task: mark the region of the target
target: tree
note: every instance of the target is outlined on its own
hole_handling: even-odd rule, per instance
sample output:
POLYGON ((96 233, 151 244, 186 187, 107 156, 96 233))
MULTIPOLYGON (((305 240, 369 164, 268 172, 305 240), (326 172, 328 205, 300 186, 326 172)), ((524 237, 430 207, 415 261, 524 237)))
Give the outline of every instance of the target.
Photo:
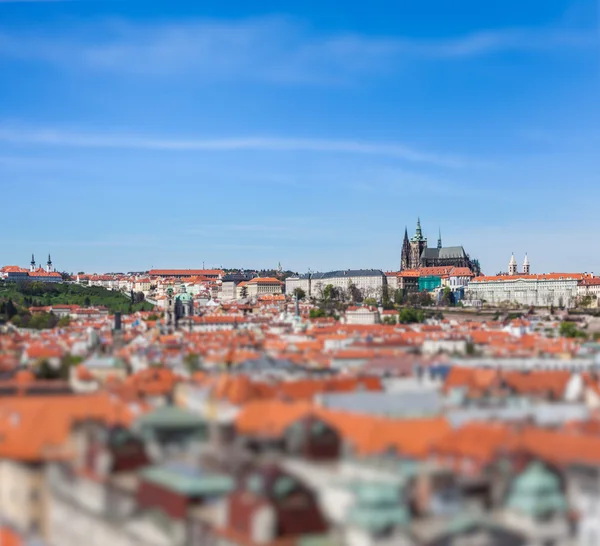
POLYGON ((134 294, 134 298, 133 303, 135 304, 139 304, 144 302, 145 301, 145 297, 143 293, 144 292, 137 292, 134 294))
POLYGON ((199 370, 200 368, 200 356, 196 354, 190 353, 184 359, 184 364, 187 370, 190 375, 199 370))
POLYGON ((350 300, 354 303, 359 303, 363 301, 363 295, 360 289, 354 284, 355 283, 349 282, 348 287, 348 293, 350 300))
POLYGON ((364 305, 369 306, 377 306, 378 303, 376 299, 374 298, 365 298, 364 302, 364 305))
POLYGON ((50 364, 48 360, 45 359, 38 363, 37 370, 37 377, 40 379, 53 380, 62 379, 61 369, 55 367, 50 364))
POLYGON ((90 296, 86 296, 84 300, 84 306, 86 307, 90 307, 91 305, 91 301, 89 297, 90 296))
POLYGON ((389 325, 393 325, 397 324, 397 319, 395 315, 391 316, 385 316, 383 320, 383 323, 389 325))
POLYGON ((401 310, 399 314, 399 321, 401 324, 420 323, 424 321, 425 318, 424 311, 408 307, 401 310))
POLYGON ((61 317, 58 321, 57 325, 62 328, 67 327, 70 325, 71 320, 69 316, 67 315, 68 316, 61 317))
POLYGON ((381 287, 381 300, 383 305, 385 306, 390 303, 389 286, 386 284, 381 287))
POLYGON ((404 291, 401 289, 397 289, 394 293, 394 300, 395 304, 400 305, 403 303, 404 299, 404 291))
POLYGON ((248 296, 248 291, 246 286, 244 286, 241 288, 240 295, 242 299, 246 299, 248 296))
POLYGON ((18 311, 17 307, 13 303, 12 299, 9 299, 6 304, 5 311, 5 313, 7 320, 11 320, 15 315, 17 315, 18 311))
POLYGON ((559 335, 563 337, 572 338, 587 338, 587 335, 582 331, 578 329, 576 323, 568 321, 565 321, 560 323, 559 330, 559 335))
POLYGON ((442 293, 441 302, 443 306, 449 306, 453 305, 454 301, 454 296, 450 287, 446 286, 443 291, 442 293))
POLYGON ((430 293, 426 291, 422 291, 418 293, 417 301, 419 305, 424 306, 429 306, 433 305, 434 302, 432 297, 430 293))
POLYGON ((582 307, 587 308, 585 307, 590 307, 593 301, 593 300, 592 296, 588 294, 584 296, 580 299, 579 304, 582 307))
POLYGON ((311 309, 309 313, 309 318, 311 319, 322 318, 327 316, 327 315, 324 309, 318 308, 314 308, 316 309, 311 309))
POLYGON ((302 300, 306 298, 306 294, 305 291, 300 287, 296 287, 298 288, 294 289, 293 294, 298 300, 302 300))

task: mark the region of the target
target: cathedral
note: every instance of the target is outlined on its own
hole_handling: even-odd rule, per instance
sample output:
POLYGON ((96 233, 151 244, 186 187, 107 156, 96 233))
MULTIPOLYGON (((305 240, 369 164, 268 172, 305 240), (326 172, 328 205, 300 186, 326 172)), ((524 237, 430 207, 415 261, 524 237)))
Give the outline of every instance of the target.
POLYGON ((407 228, 405 231, 401 255, 401 270, 414 269, 418 269, 422 267, 467 267, 476 275, 480 275, 480 266, 478 261, 470 258, 462 246, 443 247, 440 230, 436 247, 428 247, 427 238, 423 236, 420 220, 418 218, 415 235, 409 239, 407 228))

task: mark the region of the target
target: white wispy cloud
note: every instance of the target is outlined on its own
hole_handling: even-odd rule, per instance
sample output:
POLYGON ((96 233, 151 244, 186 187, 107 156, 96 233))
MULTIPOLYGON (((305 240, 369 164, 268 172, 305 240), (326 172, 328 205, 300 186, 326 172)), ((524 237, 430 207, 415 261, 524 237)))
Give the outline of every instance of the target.
POLYGON ((403 36, 371 36, 347 33, 322 35, 301 22, 283 17, 265 17, 236 21, 202 20, 153 24, 136 24, 124 21, 108 21, 83 24, 47 35, 42 29, 19 32, 0 28, 0 55, 60 63, 67 68, 82 66, 98 70, 118 71, 127 74, 166 76, 181 74, 202 79, 252 79, 291 83, 336 83, 353 81, 362 75, 401 69, 402 63, 414 60, 444 60, 472 58, 504 51, 562 51, 568 49, 578 50, 599 44, 598 33, 566 28, 483 30, 459 36, 426 39, 403 36))
POLYGON ((376 155, 390 157, 412 162, 455 168, 473 164, 476 160, 452 154, 424 151, 399 143, 375 142, 356 140, 295 138, 281 137, 252 137, 205 139, 189 139, 150 137, 132 135, 110 134, 94 134, 42 129, 24 129, 4 126, 0 126, 0 141, 13 144, 79 148, 120 149, 134 149, 164 151, 192 151, 221 152, 244 151, 334 153, 376 155))

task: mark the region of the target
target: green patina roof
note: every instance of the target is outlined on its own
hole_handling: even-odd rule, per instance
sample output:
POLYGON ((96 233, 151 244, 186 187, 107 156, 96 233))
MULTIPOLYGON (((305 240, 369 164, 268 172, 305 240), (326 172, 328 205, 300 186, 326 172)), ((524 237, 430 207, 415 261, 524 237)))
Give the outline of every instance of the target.
POLYGON ((562 512, 568 508, 560 486, 560 480, 540 462, 534 462, 520 475, 513 482, 507 502, 508 507, 525 513, 533 517, 542 517, 557 511, 562 512))
POLYGON ((391 526, 406 525, 409 521, 409 513, 400 495, 401 487, 399 482, 361 482, 350 484, 349 488, 356 493, 356 504, 350 508, 347 514, 348 521, 370 532, 379 532, 391 526))
POLYGON ((202 417, 194 413, 175 406, 167 405, 158 408, 138 418, 134 423, 134 428, 145 428, 149 427, 154 428, 189 428, 206 426, 206 423, 202 417))
POLYGON ((349 488, 354 491, 356 495, 357 503, 361 505, 369 506, 396 505, 400 503, 400 483, 390 482, 369 482, 365 483, 354 483, 349 488))
POLYGON ((403 506, 397 505, 386 507, 373 507, 353 506, 348 512, 347 517, 347 521, 364 529, 370 532, 380 532, 390 527, 401 526, 409 523, 409 517, 408 510, 403 506))
POLYGON ((188 496, 204 496, 223 495, 233 490, 235 486, 234 478, 226 475, 214 473, 206 473, 200 470, 188 471, 181 469, 165 467, 152 467, 141 470, 141 474, 142 478, 153 483, 175 492, 188 496))
POLYGON ((192 296, 188 293, 186 292, 182 292, 184 293, 181 293, 176 296, 176 300, 183 301, 191 301, 193 300, 192 296))

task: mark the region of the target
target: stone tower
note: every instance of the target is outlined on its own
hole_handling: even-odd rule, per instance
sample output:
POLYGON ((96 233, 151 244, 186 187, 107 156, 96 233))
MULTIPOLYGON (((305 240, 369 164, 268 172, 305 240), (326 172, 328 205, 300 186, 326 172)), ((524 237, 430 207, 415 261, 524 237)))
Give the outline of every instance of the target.
POLYGON ((438 237, 437 246, 438 249, 442 249, 442 243, 441 232, 441 228, 439 228, 439 233, 438 237))
POLYGON ((424 249, 427 247, 427 239, 423 237, 422 231, 421 229, 420 218, 418 218, 415 235, 410 242, 410 258, 409 269, 416 269, 420 267, 420 259, 424 249))
POLYGON ((517 275, 517 263, 514 256, 514 253, 512 253, 510 261, 509 260, 508 273, 512 276, 517 275))
POLYGON ((405 231, 401 254, 401 259, 400 270, 405 270, 410 268, 410 254, 411 250, 410 243, 408 235, 407 227, 405 227, 405 231))
POLYGON ((530 264, 529 262, 527 253, 526 253, 523 264, 523 274, 528 275, 530 274, 530 264))
POLYGON ((169 286, 167 290, 167 300, 165 312, 165 326, 169 328, 173 327, 175 323, 175 300, 172 286, 169 286))

